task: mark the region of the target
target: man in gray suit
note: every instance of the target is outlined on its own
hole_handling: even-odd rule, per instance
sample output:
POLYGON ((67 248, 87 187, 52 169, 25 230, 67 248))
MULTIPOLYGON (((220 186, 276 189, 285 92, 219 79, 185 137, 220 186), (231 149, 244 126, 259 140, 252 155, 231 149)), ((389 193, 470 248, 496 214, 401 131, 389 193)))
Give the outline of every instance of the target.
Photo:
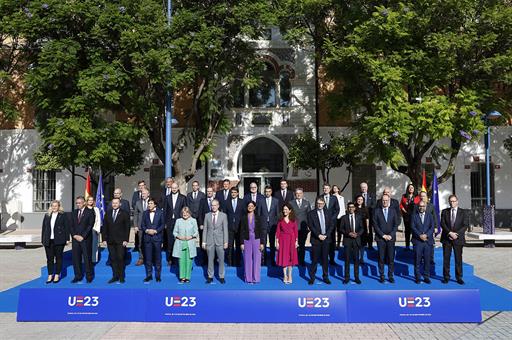
POLYGON ((139 248, 139 257, 137 263, 136 261, 136 266, 140 266, 140 265, 144 264, 144 243, 143 241, 144 233, 141 227, 143 213, 148 207, 149 192, 145 187, 141 191, 141 199, 137 201, 134 206, 134 210, 133 223, 136 233, 138 234, 140 247, 139 248))
POLYGON ((311 209, 309 200, 304 199, 304 193, 302 188, 296 188, 295 193, 295 199, 290 201, 290 205, 291 205, 295 215, 296 220, 298 227, 298 253, 299 265, 304 266, 305 264, 305 245, 306 241, 309 231, 307 223, 307 216, 311 209))
POLYGON ((207 269, 208 277, 206 283, 210 284, 213 280, 214 272, 214 264, 215 254, 217 254, 219 265, 219 280, 221 284, 225 284, 224 251, 228 246, 228 220, 227 215, 219 210, 220 203, 216 199, 211 202, 211 209, 212 211, 206 214, 204 219, 203 238, 202 248, 207 251, 208 263, 208 271, 207 269))

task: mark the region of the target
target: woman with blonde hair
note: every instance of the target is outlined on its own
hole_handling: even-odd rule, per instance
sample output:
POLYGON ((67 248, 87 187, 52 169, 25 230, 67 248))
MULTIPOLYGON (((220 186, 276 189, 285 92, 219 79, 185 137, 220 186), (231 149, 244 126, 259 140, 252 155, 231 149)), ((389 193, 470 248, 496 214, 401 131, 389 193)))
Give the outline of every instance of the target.
POLYGON ((92 262, 94 263, 98 261, 98 246, 100 242, 101 223, 100 213, 99 209, 96 205, 95 199, 93 196, 89 196, 86 201, 86 206, 94 211, 95 215, 95 222, 92 229, 92 262))
POLYGON ((59 283, 62 269, 62 265, 63 251, 67 241, 69 240, 69 231, 64 213, 60 201, 55 200, 51 202, 49 210, 45 215, 42 224, 41 241, 45 249, 47 264, 48 277, 46 283, 59 283))
POLYGON ((196 219, 191 216, 191 212, 188 207, 184 207, 181 212, 182 218, 177 219, 174 227, 173 234, 176 239, 173 250, 173 257, 179 258, 179 272, 180 282, 185 283, 190 282, 193 258, 197 256, 196 242, 198 237, 198 228, 196 219))

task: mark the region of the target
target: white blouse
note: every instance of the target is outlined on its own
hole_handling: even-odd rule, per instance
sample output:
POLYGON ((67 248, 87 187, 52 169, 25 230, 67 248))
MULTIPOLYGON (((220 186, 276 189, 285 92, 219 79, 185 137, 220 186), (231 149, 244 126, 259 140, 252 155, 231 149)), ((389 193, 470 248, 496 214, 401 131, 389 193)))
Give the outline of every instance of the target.
POLYGON ((50 239, 54 240, 54 230, 55 224, 58 214, 58 212, 52 212, 51 217, 50 224, 51 228, 51 232, 50 239))
POLYGON ((339 219, 346 214, 346 210, 344 197, 338 194, 334 194, 337 198, 340 210, 339 211, 339 215, 338 213, 337 219, 339 219))

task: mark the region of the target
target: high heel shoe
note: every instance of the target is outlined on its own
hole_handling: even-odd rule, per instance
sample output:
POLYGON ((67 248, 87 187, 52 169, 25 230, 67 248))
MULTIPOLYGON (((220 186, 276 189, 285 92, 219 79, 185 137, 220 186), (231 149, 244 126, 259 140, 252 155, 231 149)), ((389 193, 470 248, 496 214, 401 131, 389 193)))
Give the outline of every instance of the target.
POLYGON ((52 283, 53 281, 53 276, 49 276, 48 280, 47 278, 46 284, 52 283))
POLYGON ((53 283, 55 284, 59 282, 60 282, 60 276, 55 276, 53 279, 53 283))

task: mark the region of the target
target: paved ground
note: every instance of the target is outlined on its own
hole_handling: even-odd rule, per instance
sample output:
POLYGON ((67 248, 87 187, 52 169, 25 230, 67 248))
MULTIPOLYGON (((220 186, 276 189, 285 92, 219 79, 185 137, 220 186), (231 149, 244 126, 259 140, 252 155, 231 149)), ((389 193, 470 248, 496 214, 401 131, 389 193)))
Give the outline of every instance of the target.
MULTIPOLYGON (((0 339, 24 339, 33 337, 59 339, 154 339, 178 337, 182 339, 245 339, 249 336, 254 339, 341 339, 346 338, 357 339, 512 339, 512 312, 483 312, 483 322, 476 324, 300 324, 176 324, 154 323, 150 325, 138 323, 15 323, 16 315, 12 313, 0 313, 0 339)), ((40 248, 22 250, 0 249, 0 290, 4 290, 40 276, 40 268, 44 265, 44 250, 40 248)), ((464 251, 465 262, 475 265, 475 273, 485 279, 512 290, 512 248, 499 247, 491 249, 468 247, 464 251)))

